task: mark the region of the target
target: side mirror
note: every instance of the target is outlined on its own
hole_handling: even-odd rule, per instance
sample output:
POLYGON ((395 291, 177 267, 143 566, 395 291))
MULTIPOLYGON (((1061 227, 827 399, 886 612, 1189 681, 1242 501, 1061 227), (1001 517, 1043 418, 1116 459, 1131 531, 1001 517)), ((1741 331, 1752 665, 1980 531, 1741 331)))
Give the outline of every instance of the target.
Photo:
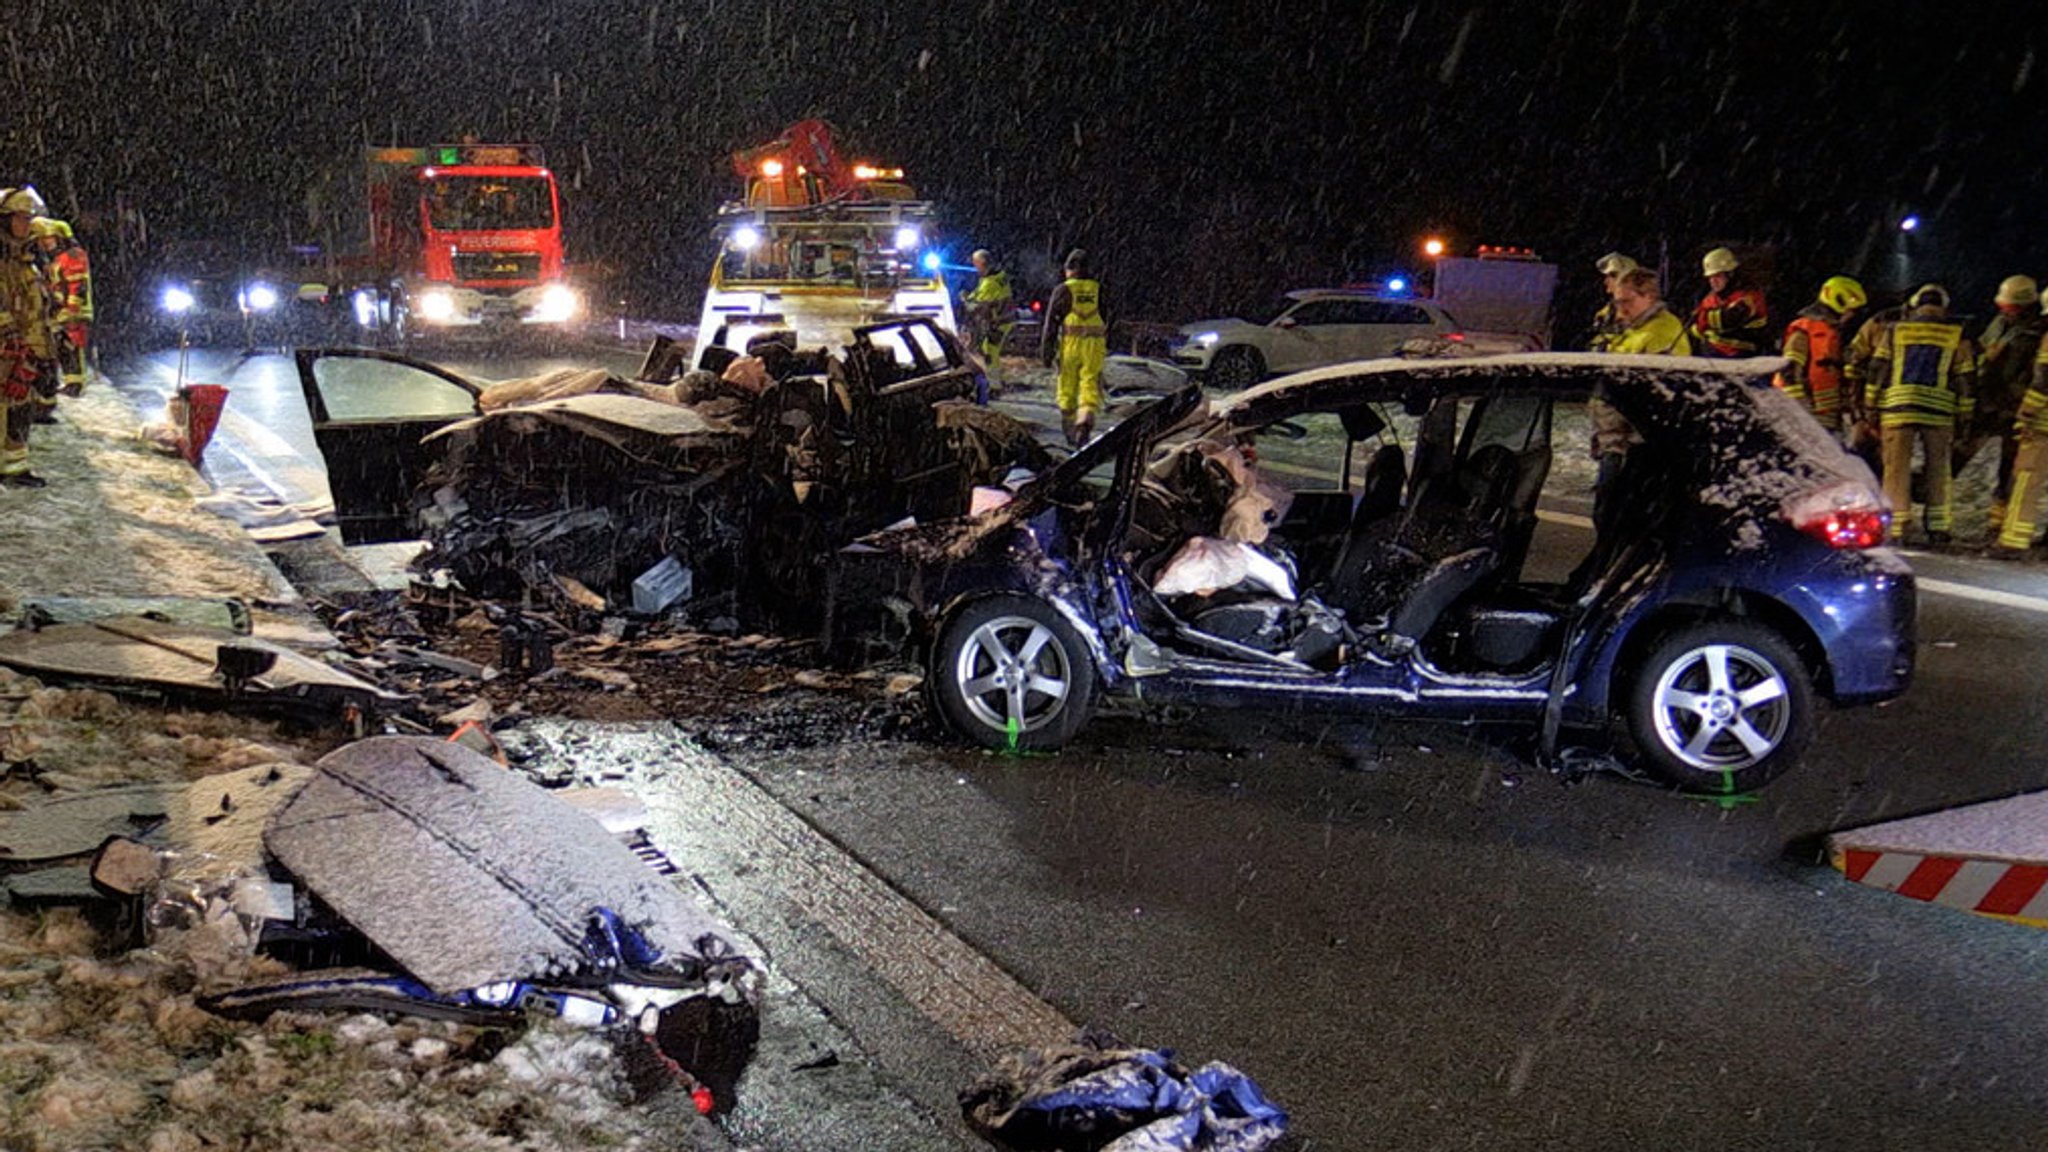
POLYGON ((1298 322, 1291 316, 1282 316, 1273 321, 1272 327, 1285 330, 1297 328, 1298 322))

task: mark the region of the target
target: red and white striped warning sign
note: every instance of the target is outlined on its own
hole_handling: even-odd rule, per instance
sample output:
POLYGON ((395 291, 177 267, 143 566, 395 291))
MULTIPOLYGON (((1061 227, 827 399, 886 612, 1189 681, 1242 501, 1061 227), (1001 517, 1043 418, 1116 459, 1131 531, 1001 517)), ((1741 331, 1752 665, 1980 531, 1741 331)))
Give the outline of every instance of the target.
POLYGON ((1837 853, 1836 865, 1848 879, 1897 894, 1970 912, 2048 926, 2048 866, 2008 861, 1851 849, 1837 853))

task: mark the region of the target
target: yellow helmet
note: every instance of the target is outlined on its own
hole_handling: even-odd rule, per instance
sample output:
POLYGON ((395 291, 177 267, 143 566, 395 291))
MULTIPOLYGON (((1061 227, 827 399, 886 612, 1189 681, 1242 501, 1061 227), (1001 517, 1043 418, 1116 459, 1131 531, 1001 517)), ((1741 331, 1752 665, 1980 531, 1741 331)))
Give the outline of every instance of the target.
POLYGON ((1703 257, 1703 273, 1709 276, 1731 273, 1739 267, 1739 262, 1733 251, 1725 247, 1720 247, 1710 251, 1703 257))
POLYGON ((2014 275, 2004 279, 1999 286, 1995 299, 1995 304, 2006 305, 2023 305, 2036 303, 2040 298, 2036 282, 2033 278, 2023 275, 2014 275))
POLYGON ((1950 298, 1945 288, 1936 283, 1927 283, 1914 290, 1908 301, 1908 306, 1915 309, 1928 308, 1946 310, 1950 303, 1950 298))
POLYGON ((30 225, 30 233, 33 238, 40 239, 48 237, 70 240, 74 234, 70 225, 65 221, 48 217, 34 217, 30 225))
POLYGON ((1838 313, 1846 313, 1864 307, 1868 302, 1868 296, 1861 283, 1851 277, 1838 275, 1828 278, 1821 286, 1818 296, 1820 303, 1838 313))

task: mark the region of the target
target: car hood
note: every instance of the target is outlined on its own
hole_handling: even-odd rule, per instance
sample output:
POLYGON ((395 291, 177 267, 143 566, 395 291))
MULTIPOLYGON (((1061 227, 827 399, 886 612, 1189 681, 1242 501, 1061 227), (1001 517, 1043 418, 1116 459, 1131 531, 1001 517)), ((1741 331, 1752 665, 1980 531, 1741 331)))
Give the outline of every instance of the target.
POLYGON ((1198 321, 1182 325, 1179 330, 1183 335, 1190 338, 1209 332, 1215 332, 1220 334, 1265 328, 1264 325, 1255 324, 1240 318, 1231 317, 1198 321))

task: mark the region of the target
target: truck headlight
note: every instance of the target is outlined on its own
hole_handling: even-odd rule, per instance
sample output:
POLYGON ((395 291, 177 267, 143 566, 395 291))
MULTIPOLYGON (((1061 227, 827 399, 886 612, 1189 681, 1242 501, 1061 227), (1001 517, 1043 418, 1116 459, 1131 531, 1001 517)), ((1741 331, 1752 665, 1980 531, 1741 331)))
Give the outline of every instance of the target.
POLYGON ((257 282, 247 286, 242 293, 241 301, 244 312, 269 312, 277 306, 280 298, 277 290, 267 283, 257 282))
POLYGON ((422 318, 431 322, 445 322, 453 319, 456 313, 456 303, 452 294, 446 291, 436 290, 422 294, 418 299, 418 309, 422 318))
POLYGON ((582 303, 579 293, 571 287, 561 284, 551 284, 544 289, 538 302, 533 309, 530 317, 534 322, 551 323, 564 322, 571 319, 580 311, 582 303))
POLYGON ((161 295, 160 303, 163 310, 174 315, 181 315, 190 311, 196 303, 195 298, 189 290, 180 286, 172 286, 164 289, 161 295))
POLYGON ((895 236, 895 247, 898 252, 906 252, 915 250, 920 246, 922 238, 920 232, 917 228, 909 226, 898 227, 895 236))

